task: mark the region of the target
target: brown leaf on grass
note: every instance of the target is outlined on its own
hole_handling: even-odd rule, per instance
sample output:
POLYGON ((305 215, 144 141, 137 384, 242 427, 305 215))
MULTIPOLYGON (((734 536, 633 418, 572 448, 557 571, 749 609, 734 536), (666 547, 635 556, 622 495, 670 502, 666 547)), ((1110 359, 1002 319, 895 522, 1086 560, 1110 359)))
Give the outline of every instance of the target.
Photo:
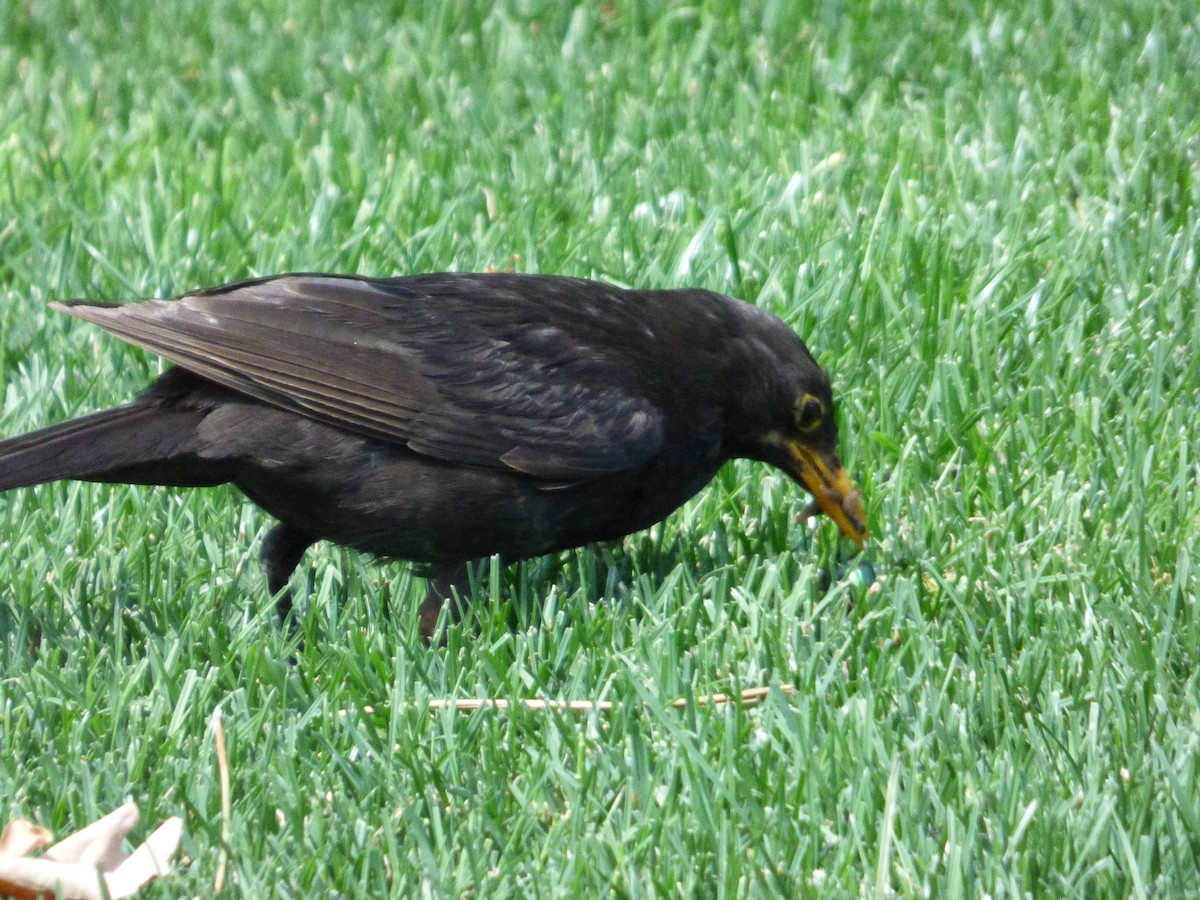
POLYGON ((131 853, 124 852, 122 842, 140 820, 136 804, 128 803, 60 841, 39 857, 29 857, 29 853, 49 843, 51 839, 49 831, 25 820, 9 823, 0 839, 0 896, 22 900, 59 896, 67 900, 118 900, 132 896, 149 880, 170 871, 170 859, 178 845, 182 831, 182 820, 177 817, 168 819, 131 853))
POLYGON ((0 856, 24 856, 36 849, 46 846, 52 842, 52 835, 49 830, 24 819, 20 819, 9 823, 0 836, 0 856))

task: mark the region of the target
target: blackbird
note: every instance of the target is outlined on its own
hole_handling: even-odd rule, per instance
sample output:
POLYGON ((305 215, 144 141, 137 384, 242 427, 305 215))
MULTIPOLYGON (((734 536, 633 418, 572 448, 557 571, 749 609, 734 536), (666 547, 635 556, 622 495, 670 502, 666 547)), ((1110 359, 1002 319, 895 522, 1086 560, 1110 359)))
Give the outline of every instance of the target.
POLYGON ((381 279, 342 275, 294 274, 245 281, 165 299, 121 305, 76 301, 51 305, 175 363, 132 403, 0 442, 0 491, 62 479, 202 488, 230 482, 278 521, 262 543, 261 564, 282 618, 290 620, 289 578, 308 546, 320 540, 425 565, 430 587, 419 617, 423 636, 434 636, 444 600, 457 592, 465 601, 467 564, 497 553, 507 562, 623 536, 658 522, 699 491, 733 457, 776 465, 815 495, 808 512, 824 511, 860 546, 868 534, 860 496, 836 456, 837 430, 830 382, 798 336, 779 319, 749 304, 705 290, 632 290, 566 277, 496 273, 419 275, 381 279))

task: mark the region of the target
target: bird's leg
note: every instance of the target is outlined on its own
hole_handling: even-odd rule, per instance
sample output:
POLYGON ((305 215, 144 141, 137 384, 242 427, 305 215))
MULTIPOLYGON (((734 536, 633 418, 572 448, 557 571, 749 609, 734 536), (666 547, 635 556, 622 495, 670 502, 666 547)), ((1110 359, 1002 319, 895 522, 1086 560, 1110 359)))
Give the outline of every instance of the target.
POLYGON ((426 597, 419 610, 419 629, 421 637, 431 644, 444 644, 448 626, 459 621, 470 596, 470 563, 464 562, 432 566, 427 575, 427 588, 426 597), (446 624, 439 629, 439 621, 442 611, 448 605, 446 624))
POLYGON ((286 523, 279 523, 269 531, 263 542, 260 553, 260 565, 267 579, 269 590, 276 599, 276 607, 281 623, 295 625, 291 618, 292 608, 292 599, 288 584, 291 575, 299 563, 306 549, 316 541, 312 536, 286 523))

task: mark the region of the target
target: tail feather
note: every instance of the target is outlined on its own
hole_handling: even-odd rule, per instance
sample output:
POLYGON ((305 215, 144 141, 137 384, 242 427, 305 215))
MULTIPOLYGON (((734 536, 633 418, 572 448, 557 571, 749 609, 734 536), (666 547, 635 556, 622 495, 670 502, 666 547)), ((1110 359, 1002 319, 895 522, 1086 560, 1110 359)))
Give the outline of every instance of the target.
POLYGON ((136 403, 103 411, 0 442, 0 491, 61 480, 189 486, 215 485, 229 480, 224 463, 199 457, 197 426, 204 415, 199 411, 172 409, 156 404, 136 403))

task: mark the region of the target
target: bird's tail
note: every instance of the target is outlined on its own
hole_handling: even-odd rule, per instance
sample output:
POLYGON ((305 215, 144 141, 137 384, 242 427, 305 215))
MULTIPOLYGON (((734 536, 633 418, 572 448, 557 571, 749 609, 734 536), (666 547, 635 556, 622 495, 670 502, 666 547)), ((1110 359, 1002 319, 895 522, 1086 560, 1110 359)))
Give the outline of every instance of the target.
POLYGON ((199 458, 197 426, 204 415, 198 411, 170 409, 157 404, 136 403, 104 411, 0 442, 0 491, 60 480, 169 485, 194 487, 220 484, 230 479, 222 461, 199 458))

